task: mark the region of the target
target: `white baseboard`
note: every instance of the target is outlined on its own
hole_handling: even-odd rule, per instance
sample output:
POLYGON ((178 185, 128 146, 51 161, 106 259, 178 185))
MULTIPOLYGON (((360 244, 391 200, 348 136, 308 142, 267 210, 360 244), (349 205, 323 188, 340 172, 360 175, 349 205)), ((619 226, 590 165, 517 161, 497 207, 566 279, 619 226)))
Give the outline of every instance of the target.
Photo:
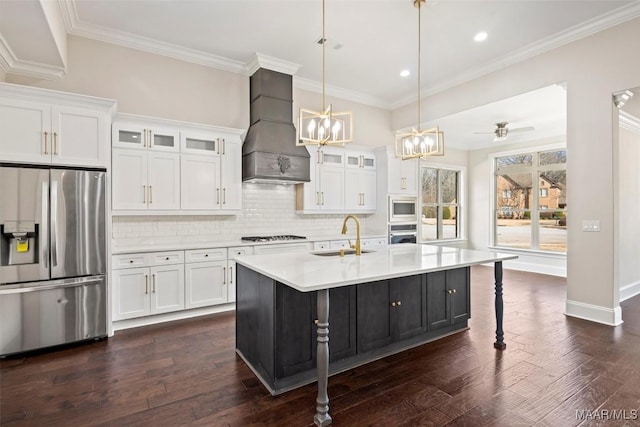
POLYGON ((565 315, 583 319, 611 326, 617 326, 623 323, 622 318, 622 311, 620 306, 618 304, 614 309, 580 302, 568 300, 566 302, 565 315))
POLYGON ((637 295, 640 294, 640 281, 626 285, 620 288, 619 294, 619 298, 620 302, 624 301, 637 295))
POLYGON ((137 318, 117 321, 114 321, 112 325, 114 331, 156 324, 171 321, 191 318, 206 315, 218 313, 227 311, 231 311, 235 309, 235 303, 229 303, 220 305, 187 310, 137 318))
POLYGON ((508 261, 504 261, 503 266, 506 270, 507 269, 530 272, 548 275, 563 277, 567 277, 566 265, 562 266, 557 266, 547 265, 536 263, 531 263, 522 261, 514 260, 510 260, 508 261))

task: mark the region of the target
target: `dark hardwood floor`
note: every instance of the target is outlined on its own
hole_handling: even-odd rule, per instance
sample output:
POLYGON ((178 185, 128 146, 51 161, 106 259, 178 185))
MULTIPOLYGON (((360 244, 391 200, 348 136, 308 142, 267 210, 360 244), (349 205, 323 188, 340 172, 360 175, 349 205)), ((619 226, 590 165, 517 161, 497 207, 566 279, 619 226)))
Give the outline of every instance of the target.
MULTIPOLYGON (((563 316, 566 290, 565 279, 505 270, 505 351, 494 350, 493 269, 486 267, 472 268, 472 319, 468 330, 329 378, 330 411, 336 426, 432 426, 449 425, 472 426, 638 426, 640 405, 640 295, 623 303, 624 324, 615 328, 563 316)), ((82 426, 89 425, 144 426, 202 425, 207 426, 310 426, 315 409, 315 383, 273 398, 234 352, 234 313, 227 313, 118 332, 110 339, 29 356, 0 360, 0 426, 82 426)))

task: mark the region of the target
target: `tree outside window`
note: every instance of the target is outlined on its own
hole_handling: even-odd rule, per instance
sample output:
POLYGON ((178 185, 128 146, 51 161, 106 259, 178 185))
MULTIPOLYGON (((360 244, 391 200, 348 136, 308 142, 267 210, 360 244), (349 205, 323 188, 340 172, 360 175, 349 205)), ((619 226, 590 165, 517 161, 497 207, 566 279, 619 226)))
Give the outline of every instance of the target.
POLYGON ((422 190, 421 229, 422 241, 457 239, 460 233, 460 207, 459 203, 460 185, 460 170, 425 167, 422 169, 421 184, 422 190))
POLYGON ((540 250, 566 253, 566 149, 495 157, 495 192, 497 196, 494 201, 495 215, 494 245, 521 249, 540 250))

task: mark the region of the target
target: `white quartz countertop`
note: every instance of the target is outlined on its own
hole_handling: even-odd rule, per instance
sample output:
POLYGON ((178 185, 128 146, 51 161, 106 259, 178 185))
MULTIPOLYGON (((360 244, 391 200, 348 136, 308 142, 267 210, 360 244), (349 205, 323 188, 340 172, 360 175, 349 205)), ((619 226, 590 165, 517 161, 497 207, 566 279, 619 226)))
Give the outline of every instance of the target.
POLYGON ((363 253, 360 257, 352 254, 342 256, 319 256, 314 254, 328 251, 259 255, 243 255, 236 258, 236 262, 300 291, 305 292, 412 275, 507 260, 516 259, 516 255, 494 252, 463 249, 425 244, 399 244, 376 248, 375 252, 363 253))

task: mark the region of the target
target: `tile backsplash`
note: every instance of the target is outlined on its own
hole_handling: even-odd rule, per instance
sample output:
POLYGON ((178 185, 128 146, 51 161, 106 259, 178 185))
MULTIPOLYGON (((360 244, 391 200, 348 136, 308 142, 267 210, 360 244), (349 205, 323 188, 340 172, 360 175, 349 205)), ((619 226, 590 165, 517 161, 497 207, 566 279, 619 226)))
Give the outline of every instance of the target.
MULTIPOLYGON (((345 214, 335 214, 301 215, 295 213, 295 185, 259 184, 244 183, 243 188, 243 213, 233 216, 118 216, 113 218, 112 238, 116 246, 124 246, 155 242, 160 243, 214 241, 226 241, 238 239, 242 236, 261 235, 294 234, 306 236, 316 236, 325 234, 333 236, 339 234, 345 214)), ((364 230, 366 230, 366 216, 358 215, 364 230)))

